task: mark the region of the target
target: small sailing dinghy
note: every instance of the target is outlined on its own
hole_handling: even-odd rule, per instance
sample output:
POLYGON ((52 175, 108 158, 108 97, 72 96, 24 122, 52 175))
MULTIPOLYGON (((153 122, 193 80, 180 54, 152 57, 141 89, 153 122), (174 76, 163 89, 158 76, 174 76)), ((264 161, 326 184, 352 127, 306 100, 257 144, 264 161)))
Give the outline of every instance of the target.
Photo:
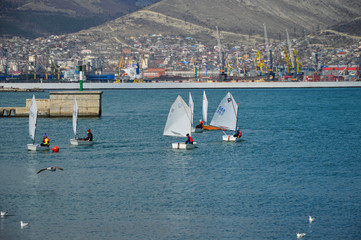
POLYGON ((76 98, 74 98, 73 111, 72 122, 73 120, 73 125, 74 139, 70 139, 70 140, 71 145, 93 145, 94 141, 88 141, 80 139, 77 136, 77 127, 78 115, 79 111, 77 103, 76 98))
POLYGON ((194 108, 194 104, 191 93, 189 91, 189 101, 188 105, 191 110, 191 131, 194 132, 195 132, 195 129, 193 125, 194 108))
POLYGON ((32 144, 27 144, 27 147, 29 151, 47 151, 51 148, 48 146, 42 146, 39 144, 35 144, 35 138, 37 123, 37 119, 38 111, 35 96, 34 94, 31 103, 31 105, 29 111, 29 135, 33 142, 32 144))
POLYGON ((210 124, 212 126, 219 128, 223 130, 224 134, 223 137, 223 141, 240 141, 240 137, 234 137, 234 135, 227 135, 224 131, 236 131, 237 127, 238 115, 238 105, 233 97, 229 91, 226 96, 223 98, 218 107, 214 115, 210 124))
MULTIPOLYGON (((178 137, 187 137, 187 134, 191 135, 191 126, 192 128, 191 119, 191 110, 189 106, 184 101, 181 96, 178 96, 174 103, 172 105, 169 112, 166 124, 164 130, 163 135, 167 136, 178 137)), ((185 142, 177 142, 172 144, 172 149, 191 149, 195 148, 196 143, 190 144, 185 144, 185 142)))
POLYGON ((203 128, 197 128, 196 126, 195 131, 196 133, 200 133, 204 131, 204 127, 207 125, 207 121, 208 105, 208 101, 205 91, 203 91, 202 109, 202 116, 204 125, 203 128))

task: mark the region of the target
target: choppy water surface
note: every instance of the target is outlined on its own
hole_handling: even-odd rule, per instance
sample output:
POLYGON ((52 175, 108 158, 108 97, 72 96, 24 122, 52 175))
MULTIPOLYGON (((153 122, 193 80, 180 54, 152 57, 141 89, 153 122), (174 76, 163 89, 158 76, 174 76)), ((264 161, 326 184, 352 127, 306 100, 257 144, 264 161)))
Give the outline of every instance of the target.
MULTIPOLYGON (((0 210, 9 210, 9 216, 0 219, 0 239, 296 239, 296 232, 307 233, 306 239, 360 239, 361 229, 361 89, 280 89, 254 90, 230 90, 239 105, 239 124, 243 132, 243 141, 239 143, 226 143, 221 141, 222 132, 209 132, 192 135, 200 148, 190 151, 171 150, 171 142, 176 140, 162 135, 169 108, 179 93, 188 103, 188 90, 142 90, 104 91, 102 99, 102 116, 98 118, 81 118, 78 123, 80 133, 85 136, 87 128, 91 128, 96 142, 92 147, 75 147, 68 144, 73 132, 71 118, 39 118, 37 136, 38 142, 45 131, 53 144, 61 148, 59 153, 28 152, 25 145, 32 142, 28 136, 28 118, 0 118, 0 210), (36 173, 40 168, 59 165, 64 171, 36 173), (20 220, 31 223, 29 227, 20 229, 20 220), (307 223, 309 214, 318 218, 311 224, 307 223)), ((31 98, 33 93, 0 93, 0 106, 25 106, 25 98, 31 98)), ((206 90, 209 102, 209 122, 220 101, 229 90, 206 90)), ((190 90, 195 104, 195 124, 201 117, 202 90, 190 90)), ((36 98, 48 98, 48 92, 35 93, 36 98)))

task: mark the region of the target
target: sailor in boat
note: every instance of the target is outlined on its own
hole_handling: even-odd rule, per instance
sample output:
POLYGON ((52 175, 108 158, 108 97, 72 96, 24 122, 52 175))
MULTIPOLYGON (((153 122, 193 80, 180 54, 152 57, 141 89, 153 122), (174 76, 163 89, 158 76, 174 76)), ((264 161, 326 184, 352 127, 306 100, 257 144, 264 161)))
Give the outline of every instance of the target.
POLYGON ((195 128, 203 129, 204 123, 202 120, 203 119, 200 119, 200 123, 198 125, 197 124, 195 128))
POLYGON ((86 138, 83 138, 80 140, 85 141, 93 141, 93 134, 92 134, 90 129, 88 129, 87 131, 87 135, 88 134, 86 138))
POLYGON ((43 137, 43 143, 42 141, 41 146, 45 146, 49 147, 50 146, 50 142, 49 137, 48 139, 46 132, 43 137))
POLYGON ((239 129, 238 129, 234 132, 236 133, 232 136, 239 138, 241 138, 242 134, 241 130, 239 129))
POLYGON ((187 135, 187 140, 186 140, 185 144, 193 144, 193 140, 191 136, 187 133, 186 137, 187 135))

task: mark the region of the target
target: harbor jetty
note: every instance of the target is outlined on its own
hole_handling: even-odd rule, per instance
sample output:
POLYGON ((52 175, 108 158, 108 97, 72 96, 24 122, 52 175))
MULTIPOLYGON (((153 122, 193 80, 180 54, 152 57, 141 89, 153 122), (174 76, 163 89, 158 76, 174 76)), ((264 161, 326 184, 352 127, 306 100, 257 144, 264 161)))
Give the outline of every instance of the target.
MULTIPOLYGON (((35 99, 38 107, 38 117, 72 117, 74 98, 76 98, 79 109, 78 117, 97 117, 101 115, 101 101, 102 91, 59 91, 55 92, 49 92, 49 99, 35 99)), ((31 99, 26 99, 26 107, 0 107, 0 117, 28 117, 31 103, 31 99)))
MULTIPOLYGON (((140 89, 142 90, 147 89, 244 89, 253 88, 257 89, 278 88, 357 88, 361 87, 361 81, 326 82, 274 82, 174 82, 170 81, 160 82, 136 83, 102 83, 88 82, 84 81, 83 86, 84 90, 105 90, 109 89, 113 90, 118 89, 118 90, 133 89, 131 90, 140 89)), ((28 89, 35 88, 33 89, 52 90, 75 90, 79 89, 79 83, 0 83, 0 87, 9 88, 16 88, 20 87, 28 89)))

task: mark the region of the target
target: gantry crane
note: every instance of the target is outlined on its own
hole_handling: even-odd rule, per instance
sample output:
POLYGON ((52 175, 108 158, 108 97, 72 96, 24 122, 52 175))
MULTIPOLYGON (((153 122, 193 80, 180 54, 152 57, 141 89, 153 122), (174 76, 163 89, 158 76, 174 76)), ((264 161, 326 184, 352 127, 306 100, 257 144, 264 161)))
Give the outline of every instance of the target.
POLYGON ((259 75, 262 75, 265 67, 266 67, 265 65, 262 57, 260 52, 259 50, 256 54, 255 61, 255 65, 257 69, 257 70, 259 73, 259 75))
POLYGON ((304 66, 301 62, 297 52, 295 48, 293 51, 294 60, 294 64, 295 62, 296 68, 294 74, 295 75, 299 73, 300 72, 299 69, 300 71, 300 66, 304 67, 304 66))
POLYGON ((289 58, 287 47, 285 47, 284 50, 284 56, 286 64, 287 74, 290 74, 290 68, 294 68, 293 67, 290 57, 289 58))
POLYGON ((306 31, 304 29, 305 42, 306 40, 307 46, 308 47, 311 57, 311 64, 308 65, 312 66, 312 69, 315 65, 315 61, 316 63, 315 59, 315 55, 314 55, 309 41, 307 37, 306 31))
POLYGON ((292 47, 291 42, 289 36, 288 29, 286 29, 287 40, 289 55, 290 60, 293 66, 296 64, 293 62, 294 57, 293 59, 293 56, 292 47))
POLYGON ((7 49, 0 47, 1 51, 1 52, 4 57, 3 62, 4 60, 3 66, 4 64, 4 72, 7 77, 8 71, 8 53, 7 49))

